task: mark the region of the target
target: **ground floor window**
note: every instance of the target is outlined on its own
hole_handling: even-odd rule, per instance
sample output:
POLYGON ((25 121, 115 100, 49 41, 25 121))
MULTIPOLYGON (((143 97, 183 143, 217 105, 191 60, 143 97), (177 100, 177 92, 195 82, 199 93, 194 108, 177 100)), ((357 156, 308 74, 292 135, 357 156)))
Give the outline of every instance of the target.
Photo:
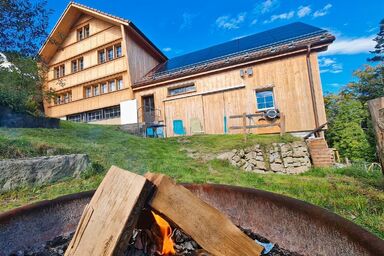
POLYGON ((120 117, 120 106, 116 106, 116 107, 109 108, 104 110, 104 115, 105 119, 108 119, 120 117))
POLYGON ((71 115, 67 117, 67 120, 74 122, 81 122, 82 120, 82 116, 81 114, 77 114, 75 115, 71 115))
POLYGON ((273 109, 275 108, 273 91, 271 90, 265 90, 261 91, 256 91, 256 96, 257 110, 262 111, 262 110, 273 109))
POLYGON ((91 122, 95 121, 111 119, 120 117, 120 105, 110 107, 81 113, 70 115, 67 116, 67 120, 75 122, 91 122))

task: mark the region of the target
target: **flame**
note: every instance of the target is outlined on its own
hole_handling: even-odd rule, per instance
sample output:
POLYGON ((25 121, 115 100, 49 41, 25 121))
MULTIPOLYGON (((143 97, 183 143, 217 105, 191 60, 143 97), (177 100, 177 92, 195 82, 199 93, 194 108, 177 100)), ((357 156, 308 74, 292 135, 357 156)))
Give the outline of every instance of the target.
POLYGON ((159 226, 161 233, 163 237, 163 245, 161 255, 173 255, 176 253, 173 246, 174 244, 171 238, 172 232, 172 230, 168 222, 158 215, 156 214, 152 211, 152 213, 158 226, 159 226))

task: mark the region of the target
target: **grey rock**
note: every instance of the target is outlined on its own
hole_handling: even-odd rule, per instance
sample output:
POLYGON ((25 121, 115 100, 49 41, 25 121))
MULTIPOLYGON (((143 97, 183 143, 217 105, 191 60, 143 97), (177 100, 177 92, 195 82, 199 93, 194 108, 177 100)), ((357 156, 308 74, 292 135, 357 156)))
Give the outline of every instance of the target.
POLYGON ((284 171, 284 166, 282 164, 278 164, 272 163, 270 166, 271 170, 274 172, 284 172, 285 170, 284 171))
POLYGON ((0 191, 5 191, 25 185, 38 185, 50 183, 69 177, 78 177, 82 171, 86 169, 90 163, 88 156, 84 154, 74 154, 72 155, 64 155, 45 157, 41 157, 25 159, 13 159, 0 161, 0 191))
POLYGON ((258 161, 264 161, 264 160, 263 156, 262 156, 259 155, 254 158, 258 161))
POLYGON ((237 155, 235 155, 232 159, 233 161, 237 163, 238 162, 242 159, 237 155))
POLYGON ((250 160, 248 159, 253 159, 257 157, 257 154, 253 151, 249 152, 249 153, 245 155, 245 159, 250 160))

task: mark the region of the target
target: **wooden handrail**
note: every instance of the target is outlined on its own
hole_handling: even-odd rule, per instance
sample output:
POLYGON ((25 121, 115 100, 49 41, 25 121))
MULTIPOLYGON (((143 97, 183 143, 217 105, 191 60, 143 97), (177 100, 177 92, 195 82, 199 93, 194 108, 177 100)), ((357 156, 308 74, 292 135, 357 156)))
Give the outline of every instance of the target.
POLYGON ((308 139, 312 134, 315 134, 323 130, 323 128, 329 123, 327 122, 323 124, 313 130, 304 137, 304 139, 308 139))

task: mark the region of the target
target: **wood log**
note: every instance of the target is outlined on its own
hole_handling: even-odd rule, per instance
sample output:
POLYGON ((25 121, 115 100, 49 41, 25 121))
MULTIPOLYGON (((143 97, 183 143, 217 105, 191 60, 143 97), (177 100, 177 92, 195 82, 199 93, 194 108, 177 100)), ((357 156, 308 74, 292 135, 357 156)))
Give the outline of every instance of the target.
POLYGON ((90 202, 85 208, 74 236, 71 241, 65 254, 67 256, 101 256, 115 255, 119 256, 124 254, 141 211, 150 194, 153 192, 153 185, 142 176, 112 166, 96 191, 90 202))
POLYGON ((183 187, 174 183, 170 178, 164 175, 148 173, 144 176, 153 183, 157 188, 152 198, 149 202, 150 206, 182 229, 187 234, 193 238, 203 249, 213 255, 231 256, 235 255, 250 256, 260 255, 264 247, 259 245, 240 230, 222 213, 215 208, 209 205, 194 195, 190 191, 183 187))
POLYGON ((374 129, 375 130, 376 144, 377 155, 380 162, 383 174, 384 174, 384 97, 380 97, 382 98, 379 98, 368 101, 368 105, 372 120, 374 129))

